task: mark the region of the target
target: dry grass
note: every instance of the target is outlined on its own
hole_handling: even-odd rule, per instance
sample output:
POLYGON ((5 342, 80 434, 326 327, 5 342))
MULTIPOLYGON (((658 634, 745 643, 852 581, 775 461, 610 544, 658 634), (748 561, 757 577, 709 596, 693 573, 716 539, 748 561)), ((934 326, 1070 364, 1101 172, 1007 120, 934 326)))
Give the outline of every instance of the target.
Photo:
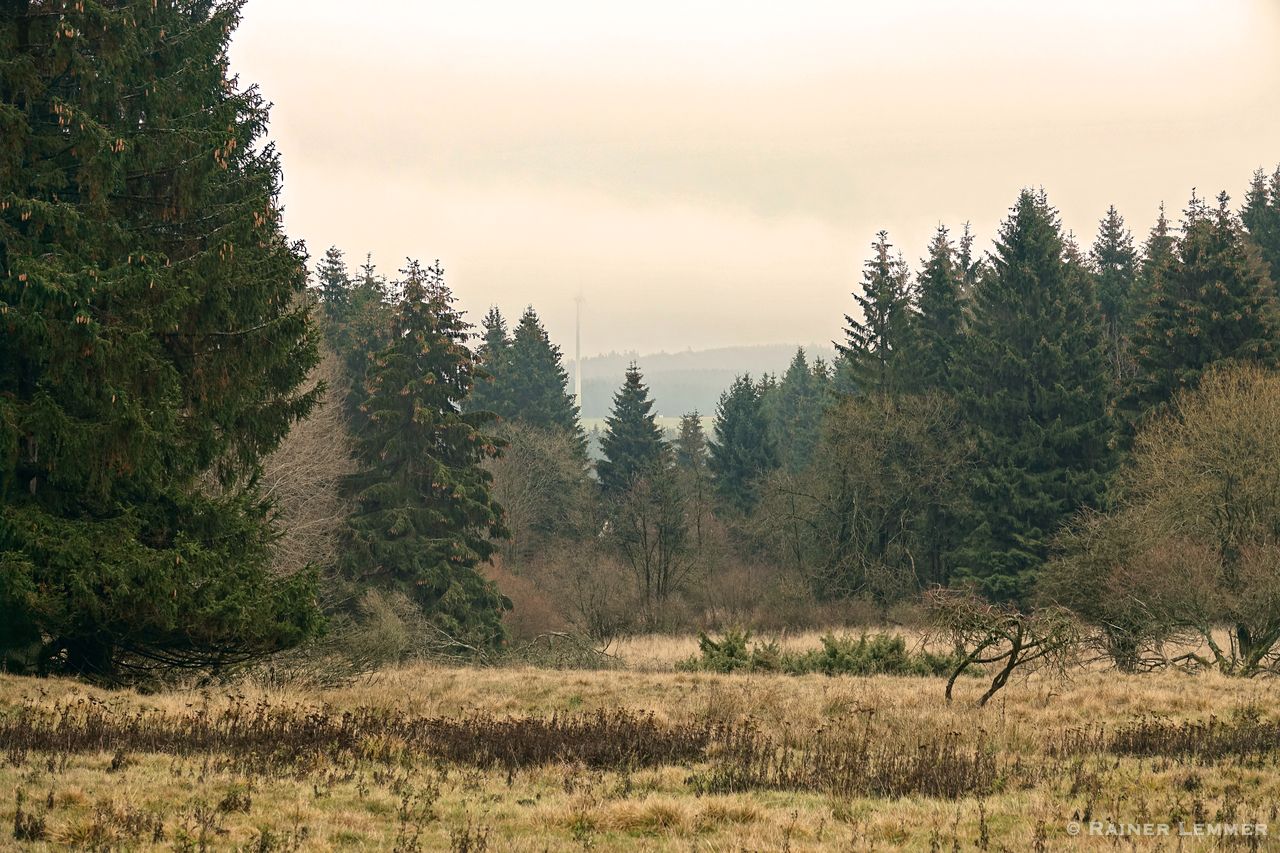
MULTIPOLYGON (((945 704, 940 679, 705 674, 626 670, 587 672, 510 669, 471 670, 420 666, 376 673, 336 690, 278 689, 250 684, 147 695, 0 676, 0 771, 0 848, 329 850, 334 848, 422 850, 807 850, 1098 849, 1103 841, 1066 834, 1073 816, 1130 821, 1257 820, 1280 827, 1277 711, 1280 687, 1271 681, 1235 681, 1211 674, 1128 676, 1089 670, 1067 684, 1036 679, 1011 685, 983 710, 973 706, 983 684, 961 681, 955 705, 945 704), (227 728, 228 713, 237 706, 279 715, 265 742, 247 722, 227 728), (629 711, 650 722, 591 729, 590 714, 629 711), (986 790, 920 790, 942 777, 968 780, 986 790), (144 740, 146 731, 188 732, 199 728, 205 738, 144 740), (597 750, 599 739, 643 738, 630 750, 597 750), (49 723, 40 739, 15 723, 23 715, 49 723), (44 840, 18 841, 16 826, 44 840), (550 737, 551 747, 532 747, 527 740, 550 737)), ((696 641, 675 637, 624 646, 651 670, 692 653, 696 641)), ((1202 849, 1212 842, 1159 838, 1137 842, 1137 849, 1202 849)))

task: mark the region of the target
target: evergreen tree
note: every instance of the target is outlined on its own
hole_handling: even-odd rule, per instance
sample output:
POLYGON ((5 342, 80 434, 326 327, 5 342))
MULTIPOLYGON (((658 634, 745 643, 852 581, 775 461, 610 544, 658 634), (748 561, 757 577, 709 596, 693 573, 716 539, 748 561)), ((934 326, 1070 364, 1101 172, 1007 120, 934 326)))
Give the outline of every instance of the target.
POLYGON ((709 443, 710 456, 708 462, 716 491, 724 503, 742 513, 749 513, 757 504, 759 497, 758 487, 760 479, 778 466, 776 447, 770 434, 762 407, 760 389, 745 375, 737 378, 731 387, 720 396, 715 421, 715 439, 709 443))
POLYGON ((624 384, 615 394, 611 413, 606 420, 606 431, 600 442, 602 457, 597 463, 597 473, 604 495, 615 498, 628 491, 638 481, 664 465, 667 448, 662 432, 652 411, 653 405, 637 365, 633 362, 626 371, 624 384))
POLYGON ((972 231, 971 224, 966 222, 963 228, 956 256, 956 262, 963 284, 961 289, 962 295, 962 302, 967 303, 969 300, 980 273, 982 264, 981 259, 974 256, 974 245, 976 238, 972 231))
POLYGON ((684 504, 696 548, 700 550, 703 545, 707 517, 710 516, 712 491, 708 466, 708 445, 700 413, 696 411, 682 415, 675 443, 675 462, 685 500, 684 504))
POLYGON ((1241 217, 1250 238, 1260 251, 1263 259, 1268 265, 1270 279, 1280 287, 1280 164, 1269 179, 1261 169, 1255 171, 1245 202, 1241 217))
POLYGON ((1227 195, 1221 194, 1216 212, 1194 195, 1186 212, 1182 237, 1177 242, 1172 262, 1158 259, 1159 244, 1148 250, 1155 259, 1149 263, 1148 303, 1135 334, 1136 374, 1126 406, 1135 418, 1165 404, 1178 390, 1195 387, 1203 370, 1221 361, 1275 363, 1280 322, 1275 291, 1257 248, 1247 240, 1240 222, 1229 208, 1227 195))
POLYGON ((358 277, 352 279, 340 315, 326 325, 328 341, 341 360, 346 381, 345 399, 347 415, 356 431, 362 427, 365 417, 361 407, 366 398, 366 379, 374 355, 389 344, 394 310, 390 284, 380 275, 367 255, 358 277))
POLYGON ((893 258, 887 232, 881 231, 873 243, 874 256, 865 263, 861 292, 853 294, 862 319, 846 315, 846 342, 838 345, 847 386, 860 393, 882 392, 893 393, 901 391, 906 365, 901 357, 909 348, 911 316, 911 297, 908 272, 902 260, 893 258))
POLYGON ((351 481, 356 507, 349 522, 345 566, 353 580, 406 593, 450 638, 471 645, 494 645, 502 640, 501 612, 511 605, 477 569, 495 550, 490 539, 504 535, 501 508, 491 495, 491 475, 481 464, 499 454, 498 440, 484 431, 494 418, 488 412, 464 412, 461 405, 473 388, 476 363, 466 344, 470 328, 456 309, 438 264, 426 270, 412 260, 405 269, 388 345, 375 355, 365 380, 365 425, 357 437, 362 470, 351 481))
POLYGON ((706 437, 700 413, 696 410, 681 417, 675 445, 675 462, 682 470, 695 471, 706 468, 708 451, 706 437))
POLYGON ((1116 382, 1127 380, 1133 373, 1132 360, 1129 350, 1135 311, 1134 302, 1137 290, 1138 257, 1131 234, 1114 206, 1110 206, 1100 226, 1092 251, 1091 258, 1096 274, 1097 285, 1096 289, 1101 311, 1108 358, 1116 382))
POLYGON ((958 258, 944 226, 939 227, 929 247, 929 253, 918 280, 918 313, 915 317, 916 328, 913 336, 914 352, 910 372, 912 386, 917 389, 949 388, 953 363, 962 340, 964 318, 963 311, 966 260, 958 258))
POLYGON ((957 375, 964 415, 975 431, 977 451, 970 489, 973 515, 966 526, 970 532, 955 556, 959 574, 976 580, 990 596, 1006 599, 1024 595, 1047 555, 1051 538, 1064 520, 1083 507, 1098 505, 1112 464, 1103 341, 1092 284, 1078 257, 1069 260, 1055 213, 1043 195, 1024 190, 1001 229, 994 256, 976 285, 971 329, 957 375))
POLYGON ((505 318, 496 306, 491 306, 483 319, 481 341, 476 352, 477 360, 484 375, 478 377, 467 406, 475 411, 489 411, 501 415, 510 410, 508 358, 512 344, 505 318))
POLYGON ((578 417, 578 409, 568 388, 568 375, 563 366, 561 349, 552 343, 533 308, 529 306, 521 317, 504 361, 497 374, 506 397, 495 410, 500 416, 510 420, 519 420, 534 427, 562 430, 586 441, 578 417))
POLYGON ((825 364, 810 366, 804 348, 798 348, 785 374, 772 393, 772 405, 766 408, 771 438, 778 452, 778 459, 782 466, 794 473, 805 469, 812 459, 820 437, 821 423, 825 408, 825 364))
POLYGON ((279 214, 280 162, 274 147, 264 142, 269 108, 254 87, 241 88, 227 72, 227 48, 239 18, 239 2, 156 4, 143 0, 51 5, 18 0, 0 9, 0 613, 0 654, 11 667, 114 678, 148 666, 220 666, 289 646, 313 629, 316 619, 308 578, 276 579, 269 570, 267 510, 254 485, 260 459, 315 402, 299 389, 317 359, 317 343, 307 317, 305 255, 282 231, 279 214))
POLYGON ((337 247, 331 246, 317 265, 316 276, 320 300, 324 317, 330 326, 342 323, 346 318, 351 300, 352 283, 343 254, 337 247))

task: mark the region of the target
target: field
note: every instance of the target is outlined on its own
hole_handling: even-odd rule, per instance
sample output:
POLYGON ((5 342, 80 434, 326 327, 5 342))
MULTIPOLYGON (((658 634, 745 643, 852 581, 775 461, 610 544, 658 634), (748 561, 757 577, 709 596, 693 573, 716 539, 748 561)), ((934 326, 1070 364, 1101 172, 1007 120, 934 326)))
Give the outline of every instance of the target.
MULTIPOLYGON (((612 670, 465 669, 423 665, 375 674, 345 686, 322 689, 252 683, 151 695, 94 689, 74 682, 0 677, 0 848, 327 850, 336 848, 418 850, 1062 850, 1111 848, 1115 839, 1089 836, 1089 822, 1184 824, 1184 832, 1213 832, 1218 824, 1273 824, 1280 833, 1279 688, 1271 681, 1235 681, 1214 675, 1125 675, 1089 670, 1066 682, 1035 678, 1012 684, 983 710, 973 705, 984 683, 962 678, 953 705, 944 703, 940 678, 729 675, 676 672, 672 664, 694 648, 692 639, 636 640, 617 649, 627 666, 612 670)), ((1119 849, 1270 849, 1270 837, 1154 836, 1119 840, 1119 849)))

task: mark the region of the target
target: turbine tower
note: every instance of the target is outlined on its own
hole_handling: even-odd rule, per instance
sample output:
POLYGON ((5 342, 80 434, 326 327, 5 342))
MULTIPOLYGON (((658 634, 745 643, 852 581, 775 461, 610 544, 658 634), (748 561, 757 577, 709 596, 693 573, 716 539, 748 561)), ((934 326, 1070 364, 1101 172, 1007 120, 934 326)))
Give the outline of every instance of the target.
POLYGON ((575 296, 576 310, 575 321, 574 392, 575 402, 581 417, 582 401, 582 367, 581 344, 581 308, 584 301, 584 296, 580 293, 575 296))

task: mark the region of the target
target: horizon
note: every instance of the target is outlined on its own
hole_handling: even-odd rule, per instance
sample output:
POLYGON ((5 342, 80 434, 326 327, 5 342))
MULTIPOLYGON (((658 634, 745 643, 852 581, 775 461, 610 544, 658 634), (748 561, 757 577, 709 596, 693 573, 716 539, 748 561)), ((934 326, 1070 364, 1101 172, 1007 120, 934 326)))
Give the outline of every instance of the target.
POLYGON ((307 242, 313 261, 333 243, 355 264, 368 252, 390 278, 408 256, 441 260, 461 306, 475 323, 491 304, 512 316, 533 303, 555 341, 572 341, 575 294, 583 293, 583 353, 673 351, 837 338, 873 236, 883 227, 914 268, 939 222, 958 232, 969 220, 983 252, 1022 186, 1045 187, 1064 224, 1087 247, 1107 206, 1114 203, 1140 240, 1164 203, 1175 221, 1194 188, 1209 198, 1225 188, 1238 203, 1252 171, 1280 161, 1280 117, 1273 94, 1280 85, 1280 7, 1266 0, 1077 3, 1066 9, 991 0, 955 7, 937 0, 913 0, 887 8, 815 2, 785 12, 708 3, 691 7, 667 2, 633 13, 562 1, 532 9, 508 2, 463 8, 388 1, 352 17, 344 3, 248 3, 231 52, 232 70, 275 103, 270 134, 283 155, 285 230, 307 242))

